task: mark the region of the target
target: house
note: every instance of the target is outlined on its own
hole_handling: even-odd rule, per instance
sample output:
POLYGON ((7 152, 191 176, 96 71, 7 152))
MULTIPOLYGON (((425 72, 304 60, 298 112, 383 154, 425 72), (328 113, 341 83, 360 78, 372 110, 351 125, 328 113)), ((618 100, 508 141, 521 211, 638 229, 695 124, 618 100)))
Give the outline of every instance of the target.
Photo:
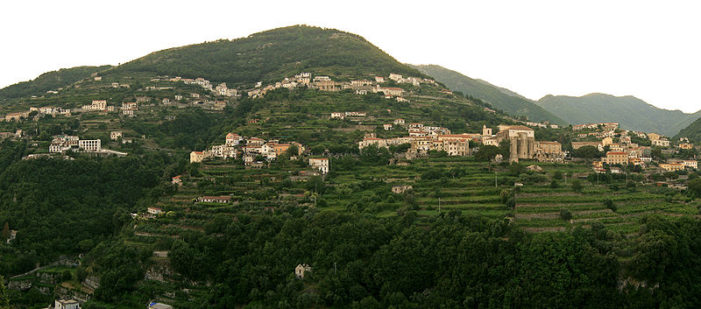
POLYGON ((384 83, 385 81, 384 77, 380 76, 376 76, 375 78, 375 82, 378 83, 384 83))
POLYGON ((146 212, 152 215, 158 215, 163 213, 162 209, 157 207, 148 207, 146 212))
POLYGON ((331 115, 331 119, 343 119, 345 118, 345 114, 340 112, 332 112, 331 115))
POLYGON ((122 110, 122 114, 125 116, 132 117, 134 117, 134 110, 122 110))
POLYGON ((387 131, 390 130, 392 130, 392 124, 383 124, 383 129, 387 131))
POLYGON ((17 231, 18 230, 10 230, 10 233, 7 239, 6 240, 6 244, 10 244, 16 239, 17 231))
POLYGON ((399 74, 391 73, 389 75, 389 79, 393 80, 393 81, 397 82, 403 79, 403 76, 399 74))
POLYGON ((171 183, 174 185, 181 186, 182 186, 183 182, 182 181, 181 175, 177 175, 177 176, 172 177, 171 183))
POLYGON ((680 163, 662 163, 658 166, 666 171, 678 171, 683 170, 685 169, 685 165, 680 163))
POLYGON ((239 145, 240 143, 243 139, 241 136, 235 133, 228 133, 225 138, 225 145, 231 147, 239 145))
POLYGON ((401 103, 408 102, 410 101, 402 97, 398 96, 396 98, 396 101, 401 103))
POLYGON ((647 136, 650 141, 659 140, 662 136, 660 134, 654 133, 648 133, 647 136))
POLYGON ((248 139, 246 145, 249 146, 261 146, 266 142, 263 139, 255 137, 252 137, 248 139))
POLYGON ((677 146, 681 149, 687 150, 690 150, 694 148, 694 145, 690 143, 682 143, 677 146))
POLYGON ((665 147, 669 147, 670 145, 670 141, 664 138, 659 138, 661 139, 651 140, 652 146, 665 147))
POLYGON ((29 117, 29 112, 17 112, 15 113, 8 113, 5 117, 5 121, 9 122, 12 121, 20 121, 21 119, 25 119, 29 117))
POLYGON ((80 303, 77 301, 73 299, 63 300, 65 299, 61 299, 59 300, 55 300, 53 307, 53 309, 80 309, 80 303))
POLYGON ((226 159, 231 158, 236 158, 236 149, 232 146, 228 146, 226 144, 222 145, 218 145, 212 146, 211 151, 211 156, 213 157, 226 159))
POLYGON ((80 149, 87 152, 100 152, 101 150, 101 140, 97 139, 98 140, 79 140, 78 143, 79 149, 80 149))
POLYGON ((309 161, 309 165, 314 168, 319 170, 322 174, 327 174, 329 171, 329 162, 328 158, 310 158, 309 161))
POLYGON ((395 124, 393 125, 402 125, 402 127, 405 123, 405 120, 400 118, 399 119, 395 119, 393 123, 395 124))
POLYGON ((401 194, 407 191, 412 190, 413 190, 413 187, 410 185, 393 185, 391 191, 396 194, 401 194))
POLYGON ((197 201, 200 202, 211 203, 215 203, 228 204, 231 200, 231 196, 202 196, 197 198, 197 201))
POLYGON ((610 151, 606 153, 606 157, 602 158, 603 163, 605 163, 611 165, 618 164, 623 165, 627 165, 628 163, 628 154, 624 152, 618 152, 610 151))
POLYGON ((190 163, 197 163, 201 162, 206 158, 208 157, 208 152, 206 151, 192 151, 190 154, 190 163))
POLYGON ((114 131, 110 132, 110 139, 114 141, 115 141, 123 137, 123 135, 122 131, 114 131))
POLYGON ((373 88, 373 92, 377 93, 380 92, 388 96, 402 96, 404 92, 405 91, 401 88, 395 87, 381 87, 377 86, 376 88, 373 88))
POLYGON ((124 110, 138 110, 138 104, 135 102, 123 102, 122 105, 121 109, 124 110))
POLYGON ((313 270, 312 269, 309 265, 305 264, 298 264, 295 268, 295 274, 298 279, 303 279, 305 275, 306 272, 310 272, 313 270))

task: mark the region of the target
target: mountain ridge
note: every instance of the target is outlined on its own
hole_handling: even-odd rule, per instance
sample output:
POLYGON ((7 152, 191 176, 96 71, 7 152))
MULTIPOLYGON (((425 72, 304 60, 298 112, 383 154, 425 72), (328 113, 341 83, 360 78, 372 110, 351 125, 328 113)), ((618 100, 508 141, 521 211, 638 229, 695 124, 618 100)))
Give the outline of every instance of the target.
POLYGON ((580 96, 554 95, 550 94, 543 97, 536 102, 540 106, 567 121, 574 124, 605 122, 619 122, 622 128, 650 132, 656 132, 672 137, 701 116, 701 111, 687 114, 679 110, 667 110, 656 107, 632 95, 618 96, 596 92, 580 96))
POLYGON ((532 101, 517 93, 505 88, 494 85, 486 81, 469 77, 456 71, 451 70, 438 65, 410 65, 423 73, 429 75, 452 90, 461 92, 472 97, 479 99, 493 106, 494 107, 514 116, 526 116, 529 120, 539 122, 546 121, 557 124, 563 125, 567 123, 566 121, 539 106, 532 101))

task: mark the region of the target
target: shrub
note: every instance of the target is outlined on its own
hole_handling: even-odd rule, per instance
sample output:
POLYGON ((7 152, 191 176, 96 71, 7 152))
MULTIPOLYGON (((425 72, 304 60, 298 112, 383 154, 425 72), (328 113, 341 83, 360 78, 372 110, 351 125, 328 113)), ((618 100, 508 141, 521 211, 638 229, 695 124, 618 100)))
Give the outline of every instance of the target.
POLYGON ((617 210, 617 208, 614 202, 610 199, 607 199, 603 202, 606 207, 614 212, 618 211, 617 210))
POLYGON ((560 218, 563 220, 568 221, 572 219, 572 215, 570 211, 566 209, 561 209, 560 212, 560 218))
POLYGON ((559 183, 554 179, 553 179, 550 184, 550 188, 557 188, 559 187, 559 183))
POLYGON ((573 180, 571 184, 572 190, 576 192, 581 192, 583 189, 583 187, 580 181, 578 180, 573 180))

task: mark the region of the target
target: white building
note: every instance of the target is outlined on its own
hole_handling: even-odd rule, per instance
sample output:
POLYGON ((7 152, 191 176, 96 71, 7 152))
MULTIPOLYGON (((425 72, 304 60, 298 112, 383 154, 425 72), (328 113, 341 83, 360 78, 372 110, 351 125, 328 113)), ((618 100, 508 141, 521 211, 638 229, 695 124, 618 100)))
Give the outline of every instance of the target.
POLYGON ((53 309, 80 309, 80 305, 78 301, 74 300, 75 299, 66 300, 60 299, 62 300, 55 300, 54 304, 53 309))
POLYGON ((111 132, 110 133, 110 139, 114 141, 114 140, 118 140, 118 139, 123 137, 122 131, 113 131, 111 132))
POLYGON ((101 150, 101 140, 97 139, 98 140, 79 140, 78 143, 80 149, 87 152, 100 152, 101 150))
POLYGON ((327 174, 329 171, 329 162, 328 158, 310 158, 309 161, 309 165, 314 168, 318 169, 322 174, 327 174))

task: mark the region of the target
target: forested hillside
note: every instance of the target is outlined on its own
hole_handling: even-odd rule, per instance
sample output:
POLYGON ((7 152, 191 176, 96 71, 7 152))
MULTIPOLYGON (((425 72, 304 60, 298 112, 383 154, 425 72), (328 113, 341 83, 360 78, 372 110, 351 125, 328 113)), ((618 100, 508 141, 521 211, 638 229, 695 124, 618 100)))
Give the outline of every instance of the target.
POLYGON ((33 95, 43 95, 46 91, 53 90, 70 85, 80 80, 87 78, 93 73, 103 71, 112 67, 108 65, 103 66, 84 66, 62 69, 45 73, 33 80, 22 82, 0 89, 0 100, 13 98, 26 97, 33 95))
POLYGON ((693 143, 697 143, 695 144, 701 143, 701 118, 695 121, 685 128, 680 131, 673 139, 677 139, 685 137, 689 139, 693 143))
POLYGON ((419 72, 400 63, 358 35, 335 30, 306 26, 292 26, 253 34, 247 37, 231 40, 222 40, 174 48, 156 52, 117 67, 112 72, 150 72, 161 75, 179 76, 193 78, 202 77, 219 82, 226 82, 232 85, 250 84, 260 81, 269 81, 276 80, 302 72, 311 72, 322 75, 330 75, 341 77, 371 78, 377 75, 386 76, 390 73, 406 74, 412 76, 423 76, 419 72))
POLYGON ((691 114, 687 114, 677 110, 668 110, 660 109, 632 96, 617 97, 605 94, 592 93, 581 97, 561 96, 548 95, 540 99, 537 104, 556 115, 573 124, 597 123, 602 122, 619 122, 622 128, 647 132, 656 132, 668 136, 673 136, 700 117, 701 111, 691 114))
POLYGON ((507 90, 490 84, 481 80, 476 80, 456 72, 437 65, 416 65, 412 67, 434 78, 454 91, 459 91, 471 97, 479 99, 489 104, 494 107, 514 116, 525 116, 531 121, 539 122, 548 121, 548 122, 562 125, 567 124, 567 122, 539 106, 529 99, 507 90))

